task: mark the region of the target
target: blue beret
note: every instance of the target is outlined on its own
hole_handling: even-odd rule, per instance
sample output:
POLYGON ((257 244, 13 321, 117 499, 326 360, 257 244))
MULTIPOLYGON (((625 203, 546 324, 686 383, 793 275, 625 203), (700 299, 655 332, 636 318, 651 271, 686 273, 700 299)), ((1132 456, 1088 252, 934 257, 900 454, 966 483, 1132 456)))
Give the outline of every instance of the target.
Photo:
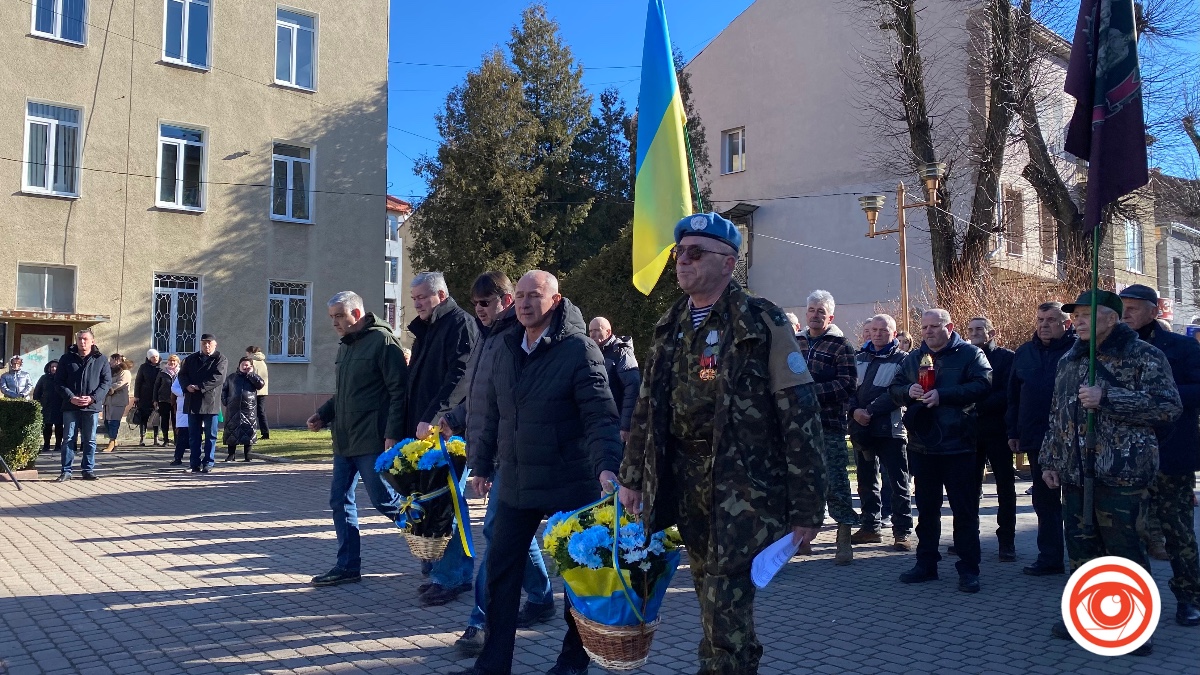
POLYGON ((711 212, 687 216, 678 222, 674 230, 674 239, 678 245, 684 236, 699 236, 708 237, 725 243, 740 251, 742 240, 741 233, 733 223, 716 213, 711 212))

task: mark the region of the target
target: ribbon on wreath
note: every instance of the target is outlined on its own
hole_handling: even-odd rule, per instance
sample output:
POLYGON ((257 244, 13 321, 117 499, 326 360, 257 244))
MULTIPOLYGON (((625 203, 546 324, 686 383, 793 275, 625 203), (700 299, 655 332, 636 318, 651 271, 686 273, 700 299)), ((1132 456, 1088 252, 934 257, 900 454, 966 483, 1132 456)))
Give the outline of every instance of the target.
POLYGON ((421 522, 425 516, 424 503, 445 495, 449 491, 449 487, 444 487, 428 494, 416 493, 402 497, 398 509, 398 514, 395 522, 398 529, 406 529, 411 525, 421 522))
MULTIPOLYGON (((474 557, 472 536, 469 518, 469 509, 463 493, 462 486, 452 461, 443 436, 438 432, 440 448, 449 469, 448 477, 448 487, 438 491, 449 489, 458 531, 463 550, 468 557, 474 557)), ((465 481, 470 469, 464 471, 463 481, 465 481)))

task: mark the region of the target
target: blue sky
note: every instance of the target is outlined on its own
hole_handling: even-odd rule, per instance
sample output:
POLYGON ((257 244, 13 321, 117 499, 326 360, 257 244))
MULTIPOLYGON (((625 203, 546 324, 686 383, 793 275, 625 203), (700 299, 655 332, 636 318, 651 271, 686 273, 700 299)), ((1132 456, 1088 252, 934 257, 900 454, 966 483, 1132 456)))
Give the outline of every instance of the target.
MULTIPOLYGON (((426 194, 425 182, 412 173, 413 161, 424 153, 432 154, 438 145, 434 115, 443 108, 447 91, 462 82, 468 68, 453 66, 477 67, 486 52, 509 41, 511 27, 518 22, 528 0, 466 0, 427 2, 392 1, 390 26, 388 192, 408 200, 426 194)), ((559 22, 562 37, 585 68, 584 85, 596 97, 606 86, 617 86, 631 111, 636 103, 647 0, 606 0, 600 3, 577 0, 545 0, 550 15, 559 22)), ((666 0, 671 39, 690 59, 750 4, 753 0, 666 0)))

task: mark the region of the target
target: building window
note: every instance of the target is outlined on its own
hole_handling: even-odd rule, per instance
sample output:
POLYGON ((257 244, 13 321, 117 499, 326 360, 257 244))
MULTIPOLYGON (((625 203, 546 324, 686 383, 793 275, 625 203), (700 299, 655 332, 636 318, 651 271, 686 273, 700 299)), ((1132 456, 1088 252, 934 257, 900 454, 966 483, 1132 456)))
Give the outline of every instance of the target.
POLYGON ((1192 304, 1200 304, 1200 262, 1194 261, 1191 263, 1192 291, 1193 293, 1192 298, 1192 304))
POLYGON ((201 319, 200 280, 198 276, 166 274, 154 274, 154 296, 152 336, 153 348, 165 354, 176 353, 182 356, 197 351, 201 319))
POLYGON ((389 241, 399 241, 399 230, 400 224, 398 215, 390 212, 387 216, 386 233, 386 239, 389 241))
POLYGON ((209 58, 210 48, 210 0, 165 0, 164 37, 163 57, 165 61, 193 66, 207 69, 210 64, 209 58))
POLYGON ((203 210, 205 172, 206 134, 202 130, 162 124, 159 135, 159 165, 157 203, 159 207, 203 210))
POLYGON ((398 318, 397 313, 397 303, 392 300, 387 300, 385 303, 385 312, 386 322, 393 328, 397 328, 397 322, 398 318))
POLYGON ((1020 256, 1024 255, 1025 235, 1023 194, 1020 190, 1012 189, 1006 189, 1004 203, 1006 252, 1011 256, 1020 256))
POLYGON ((317 46, 316 17, 279 8, 277 12, 276 69, 275 79, 276 83, 294 86, 312 90, 315 86, 316 54, 317 46))
POLYGON ((399 258, 395 257, 385 257, 385 282, 393 284, 399 283, 400 269, 400 265, 399 258))
POLYGON ((1125 220, 1125 247, 1127 263, 1127 271, 1135 273, 1142 273, 1144 269, 1144 254, 1141 228, 1137 222, 1132 220, 1125 220))
POLYGON ((744 171, 746 146, 745 127, 722 132, 722 173, 726 174, 744 171))
POLYGON ((298 222, 311 222, 311 210, 313 197, 312 160, 312 150, 304 147, 275 143, 273 151, 272 188, 272 219, 298 222))
POLYGON ((269 281, 268 333, 268 343, 267 358, 272 361, 305 361, 309 360, 310 285, 302 282, 269 281))
POLYGON ((1182 267, 1180 258, 1176 257, 1172 259, 1172 277, 1173 295, 1175 303, 1182 303, 1183 299, 1182 282, 1182 267))
POLYGON ((27 106, 25 149, 25 157, 22 186, 23 191, 73 197, 78 197, 80 141, 80 123, 81 113, 79 109, 41 103, 29 102, 27 106))
POLYGON ((1056 263, 1057 241, 1057 223, 1055 217, 1045 205, 1039 200, 1039 226, 1041 255, 1044 263, 1056 263))
POLYGON ((73 313, 75 309, 75 270, 71 268, 20 264, 18 268, 17 283, 17 309, 62 313, 73 313))
POLYGON ((86 43, 86 29, 87 5, 86 0, 36 0, 33 4, 32 34, 58 39, 79 44, 86 43))

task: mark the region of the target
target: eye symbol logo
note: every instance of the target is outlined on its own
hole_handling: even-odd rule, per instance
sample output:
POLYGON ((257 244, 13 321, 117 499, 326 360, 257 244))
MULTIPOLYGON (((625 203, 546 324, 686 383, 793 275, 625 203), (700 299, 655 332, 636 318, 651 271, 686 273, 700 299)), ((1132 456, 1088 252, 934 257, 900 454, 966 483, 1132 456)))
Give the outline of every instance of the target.
POLYGON ((1075 641, 1090 652, 1105 656, 1117 656, 1131 653, 1149 640, 1158 624, 1161 612, 1161 599, 1156 585, 1146 570, 1127 559, 1115 556, 1107 556, 1087 562, 1073 574, 1067 584, 1062 597, 1061 608, 1063 620, 1075 641))

